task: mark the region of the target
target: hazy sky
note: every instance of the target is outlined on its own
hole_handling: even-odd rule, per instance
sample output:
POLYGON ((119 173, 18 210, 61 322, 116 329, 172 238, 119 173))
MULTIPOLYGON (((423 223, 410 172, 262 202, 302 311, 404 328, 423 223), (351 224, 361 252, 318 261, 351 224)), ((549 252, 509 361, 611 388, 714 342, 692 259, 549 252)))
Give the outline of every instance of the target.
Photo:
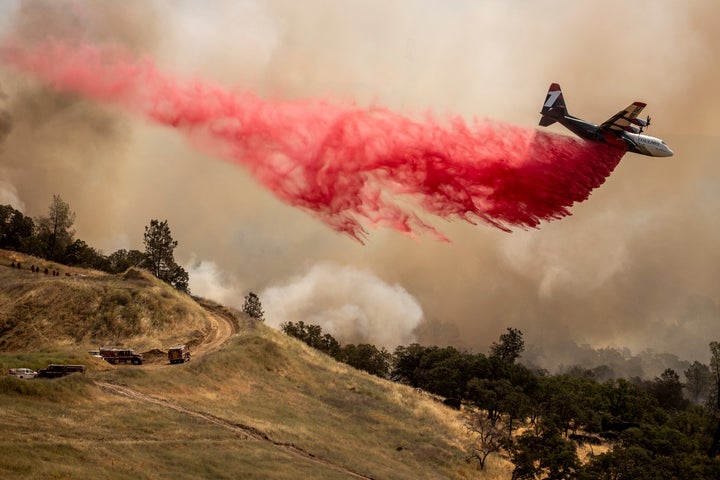
POLYGON ((97 43, 118 43, 154 59, 162 69, 181 76, 203 78, 237 91, 250 90, 269 99, 323 98, 365 106, 380 105, 419 119, 428 111, 535 126, 549 83, 561 83, 570 113, 598 123, 636 100, 647 102, 652 124, 648 133, 666 140, 676 155, 666 159, 627 154, 608 181, 585 202, 572 208, 572 217, 507 234, 488 226, 430 220, 452 240, 443 244, 430 235, 409 238, 387 229, 371 230, 366 246, 335 232, 307 214, 281 203, 240 168, 197 151, 177 133, 102 104, 49 92, 34 81, 0 66, 0 203, 10 203, 32 216, 44 215, 54 193, 62 196, 76 213, 76 236, 109 254, 120 248, 142 249, 142 231, 152 218, 167 219, 179 245, 175 256, 190 270, 192 292, 238 306, 249 289, 261 293, 271 324, 297 319, 319 323, 345 341, 367 341, 392 347, 399 342, 450 343, 483 351, 510 325, 523 330, 527 343, 545 346, 547 366, 563 360, 561 346, 567 342, 671 352, 692 360, 707 361, 708 341, 720 339, 720 194, 718 65, 715 58, 720 35, 714 24, 720 10, 713 1, 491 1, 271 0, 84 3, 79 1, 0 2, 0 32, 29 43, 49 37, 97 43))

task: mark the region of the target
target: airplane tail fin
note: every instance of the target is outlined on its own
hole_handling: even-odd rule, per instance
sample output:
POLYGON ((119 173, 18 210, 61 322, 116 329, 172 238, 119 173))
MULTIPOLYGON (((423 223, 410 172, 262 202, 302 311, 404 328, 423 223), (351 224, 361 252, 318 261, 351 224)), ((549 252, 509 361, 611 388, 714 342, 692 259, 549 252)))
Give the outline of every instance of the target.
POLYGON ((558 83, 552 83, 548 90, 545 102, 540 113, 541 113, 542 117, 539 123, 542 126, 548 126, 556 122, 558 116, 567 115, 567 110, 561 89, 558 83))

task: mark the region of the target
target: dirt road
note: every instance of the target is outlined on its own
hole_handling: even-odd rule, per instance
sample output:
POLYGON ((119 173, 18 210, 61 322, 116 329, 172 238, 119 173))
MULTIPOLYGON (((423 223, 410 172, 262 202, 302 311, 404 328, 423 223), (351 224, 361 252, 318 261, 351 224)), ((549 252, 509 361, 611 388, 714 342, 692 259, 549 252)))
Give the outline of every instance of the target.
MULTIPOLYGON (((202 298, 194 297, 197 303, 204 308, 209 325, 209 333, 197 344, 188 343, 191 349, 192 358, 199 358, 209 353, 222 348, 239 329, 240 320, 238 318, 239 313, 231 310, 223 306, 202 298)), ((144 360, 143 368, 148 368, 152 369, 170 366, 166 352, 159 350, 153 350, 148 352, 143 352, 144 360)))
POLYGON ((211 331, 200 344, 195 347, 193 351, 193 356, 201 356, 210 352, 217 350, 229 341, 230 337, 238 332, 238 320, 233 312, 220 305, 200 298, 196 298, 197 303, 202 306, 208 314, 208 319, 211 325, 211 331))
POLYGON ((161 398, 146 394, 124 386, 97 380, 96 384, 104 390, 110 393, 128 398, 135 401, 151 403, 165 407, 232 431, 249 440, 267 442, 280 450, 293 456, 298 457, 334 470, 354 478, 369 480, 374 480, 373 478, 354 471, 341 465, 336 464, 329 460, 317 456, 293 444, 280 442, 271 439, 268 435, 254 427, 228 421, 208 413, 191 409, 161 398))

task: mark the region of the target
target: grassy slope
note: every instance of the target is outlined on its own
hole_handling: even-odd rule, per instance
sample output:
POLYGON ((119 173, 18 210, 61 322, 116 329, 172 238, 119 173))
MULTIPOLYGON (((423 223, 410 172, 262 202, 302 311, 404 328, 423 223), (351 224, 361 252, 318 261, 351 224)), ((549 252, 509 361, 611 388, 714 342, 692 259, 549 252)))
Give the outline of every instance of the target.
POLYGON ((29 351, 42 349, 65 348, 89 349, 104 345, 126 346, 139 351, 165 348, 180 341, 187 342, 200 338, 209 327, 205 311, 190 298, 179 293, 142 270, 128 270, 124 275, 111 275, 60 266, 12 252, 0 250, 0 350, 5 351, 29 351), (63 273, 57 277, 29 271, 31 265, 37 265, 41 268, 57 269, 63 273), (22 260, 23 270, 8 268, 12 260, 22 260))
MULTIPOLYGON (((162 396, 186 407, 198 409, 235 423, 251 426, 265 433, 274 441, 294 444, 308 452, 374 478, 462 478, 468 470, 458 440, 463 434, 454 412, 405 388, 350 369, 263 325, 245 326, 229 346, 198 361, 172 369, 172 376, 165 369, 131 378, 134 387, 147 393, 163 392, 162 396)), ((129 383, 122 371, 103 376, 119 383, 129 383)), ((317 473, 312 478, 344 478, 329 470, 317 473)), ((273 478, 273 471, 266 471, 261 477, 273 478)), ((283 468, 292 468, 292 463, 282 462, 283 468)))
MULTIPOLYGON (((344 479, 349 475, 316 460, 321 459, 376 479, 469 478, 510 478, 507 462, 491 459, 484 473, 464 461, 464 434, 457 413, 402 386, 355 371, 262 324, 240 319, 240 331, 225 348, 183 365, 138 367, 115 367, 90 359, 74 344, 65 347, 66 339, 47 350, 30 335, 26 343, 32 346, 0 355, 0 368, 45 365, 51 361, 87 364, 88 374, 53 380, 22 381, 6 376, 0 377, 0 425, 4 426, 0 446, 0 478, 91 478, 181 478, 344 479), (101 389, 94 381, 117 383, 194 411, 208 413, 234 424, 249 426, 266 434, 271 442, 250 438, 245 434, 157 404, 119 396, 101 389), (292 444, 315 457, 294 455, 272 442, 292 444)), ((99 279, 94 295, 110 295, 126 288, 125 279, 99 279)), ((1 309, 16 297, 5 293, 8 280, 0 264, 1 309)), ((152 343, 152 333, 164 335, 162 328, 142 333, 145 342, 152 343)), ((11 277, 27 274, 9 269, 11 277)), ((145 285, 143 296, 156 287, 145 285)), ((69 311, 76 307, 54 305, 69 311)), ((75 321, 87 321, 80 314, 75 321)), ((153 294, 162 298, 162 290, 153 294)))
MULTIPOLYGON (((157 406, 135 402, 105 393, 91 384, 90 379, 66 379, 52 381, 34 381, 40 391, 0 394, 0 416, 5 429, 0 445, 0 475, 3 479, 48 478, 133 478, 144 479, 179 478, 262 478, 253 474, 254 464, 267 467, 282 458, 270 446, 254 444, 248 448, 248 442, 239 436, 188 416, 157 406)), ((307 473, 312 470, 309 465, 299 465, 296 472, 307 473)), ((280 475, 274 478, 293 478, 280 475)))

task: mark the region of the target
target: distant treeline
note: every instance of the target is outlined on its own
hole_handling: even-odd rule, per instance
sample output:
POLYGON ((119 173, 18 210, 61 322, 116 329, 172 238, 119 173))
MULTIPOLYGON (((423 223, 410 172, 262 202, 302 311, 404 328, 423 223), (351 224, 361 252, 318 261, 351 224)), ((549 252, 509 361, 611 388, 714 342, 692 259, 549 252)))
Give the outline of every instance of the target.
POLYGON ((10 205, 0 205, 0 248, 19 252, 66 265, 99 270, 115 274, 123 272, 131 267, 140 267, 149 270, 157 277, 181 291, 189 292, 189 275, 174 259, 174 252, 177 242, 173 240, 167 221, 152 220, 145 228, 144 241, 145 251, 121 249, 109 255, 105 255, 82 240, 74 238, 75 232, 72 228, 75 220, 75 214, 59 195, 55 195, 46 215, 32 219, 10 205))
POLYGON ((599 381, 592 370, 577 366, 557 375, 530 369, 517 362, 524 348, 521 331, 511 328, 493 344, 488 355, 461 351, 453 347, 424 346, 417 344, 397 347, 393 354, 372 345, 343 345, 316 325, 300 323, 286 322, 280 327, 284 332, 337 359, 359 369, 451 400, 449 404, 464 404, 468 412, 466 426, 474 435, 475 443, 468 448, 470 459, 477 459, 482 469, 488 455, 503 449, 508 453, 515 466, 512 479, 657 479, 661 478, 696 479, 720 478, 720 343, 710 343, 711 363, 707 365, 696 362, 684 372, 685 381, 671 368, 652 380, 615 378, 599 381), (583 464, 577 456, 577 443, 598 443, 602 441, 612 443, 611 451, 593 456, 583 464), (516 434, 519 426, 526 427, 522 434, 516 434))

